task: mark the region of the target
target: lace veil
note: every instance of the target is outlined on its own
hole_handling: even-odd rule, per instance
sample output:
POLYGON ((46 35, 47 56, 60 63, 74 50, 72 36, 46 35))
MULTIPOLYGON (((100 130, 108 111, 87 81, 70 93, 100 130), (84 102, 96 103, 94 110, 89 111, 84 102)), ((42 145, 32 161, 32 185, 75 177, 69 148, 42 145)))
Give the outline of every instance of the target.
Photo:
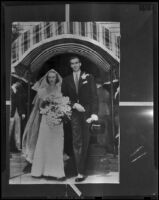
POLYGON ((59 86, 61 86, 62 82, 62 78, 58 72, 53 69, 52 69, 48 71, 40 80, 35 83, 32 87, 33 90, 38 91, 40 89, 47 87, 49 85, 46 79, 47 79, 48 74, 51 72, 55 73, 57 76, 57 81, 56 85, 59 86))

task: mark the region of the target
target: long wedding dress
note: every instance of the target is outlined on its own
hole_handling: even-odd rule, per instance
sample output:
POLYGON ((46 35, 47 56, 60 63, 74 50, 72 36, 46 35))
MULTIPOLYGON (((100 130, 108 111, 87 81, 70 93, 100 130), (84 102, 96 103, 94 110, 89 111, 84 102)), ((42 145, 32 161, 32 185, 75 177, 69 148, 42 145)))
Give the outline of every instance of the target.
MULTIPOLYGON (((64 167, 63 155, 64 137, 63 124, 53 126, 51 129, 46 122, 46 115, 42 115, 41 122, 40 124, 38 138, 34 154, 32 165, 31 175, 35 177, 38 177, 43 175, 46 176, 59 177, 57 178, 63 177, 65 176, 64 167)), ((53 93, 55 97, 62 95, 59 88, 58 90, 57 88, 49 94, 48 94, 46 88, 42 89, 38 93, 40 102, 41 102, 49 95, 53 93)))
POLYGON ((38 81, 34 85, 32 88, 33 90, 37 91, 37 95, 35 97, 33 101, 34 106, 27 123, 24 131, 22 143, 22 151, 25 158, 27 162, 31 163, 32 165, 31 175, 35 177, 46 176, 50 176, 60 178, 65 176, 64 169, 64 137, 63 124, 57 125, 51 128, 47 125, 46 120, 46 115, 40 114, 40 110, 41 104, 46 97, 53 94, 55 97, 62 96, 61 92, 61 88, 62 78, 59 73, 52 69, 51 69, 38 81), (50 72, 56 73, 58 81, 54 89, 48 90, 49 86, 47 82, 47 77, 50 72))

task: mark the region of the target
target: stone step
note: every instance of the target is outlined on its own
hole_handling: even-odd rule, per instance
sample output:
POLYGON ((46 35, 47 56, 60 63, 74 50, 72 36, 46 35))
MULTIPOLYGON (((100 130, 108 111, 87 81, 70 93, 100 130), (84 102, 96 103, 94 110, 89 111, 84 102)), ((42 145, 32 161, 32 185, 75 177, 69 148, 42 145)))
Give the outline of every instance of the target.
POLYGON ((118 164, 119 160, 118 162, 118 157, 114 158, 112 154, 111 158, 110 155, 108 155, 103 156, 88 156, 87 163, 86 165, 87 171, 97 173, 105 173, 109 171, 117 172, 119 168, 118 164))
POLYGON ((21 156, 21 153, 13 153, 9 155, 11 156, 10 159, 10 178, 21 175, 22 173, 23 175, 23 168, 25 167, 26 163, 24 157, 21 156))

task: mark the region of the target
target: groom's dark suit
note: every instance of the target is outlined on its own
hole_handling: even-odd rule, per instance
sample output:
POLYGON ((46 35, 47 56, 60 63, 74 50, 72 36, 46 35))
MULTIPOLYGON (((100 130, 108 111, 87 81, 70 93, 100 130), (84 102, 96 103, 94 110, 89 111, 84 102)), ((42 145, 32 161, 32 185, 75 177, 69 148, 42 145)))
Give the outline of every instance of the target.
POLYGON ((78 92, 77 94, 76 90, 73 74, 72 74, 64 79, 62 85, 62 92, 64 96, 68 96, 70 99, 73 106, 74 103, 78 103, 80 104, 85 108, 85 112, 80 112, 75 109, 73 109, 71 120, 72 131, 73 137, 73 146, 75 157, 77 169, 78 173, 83 174, 84 174, 84 170, 87 153, 88 146, 90 137, 89 126, 91 125, 86 122, 86 120, 93 114, 97 114, 98 112, 98 100, 95 82, 93 76, 89 74, 87 75, 89 76, 83 76, 83 72, 81 72, 79 82, 78 88, 78 92))

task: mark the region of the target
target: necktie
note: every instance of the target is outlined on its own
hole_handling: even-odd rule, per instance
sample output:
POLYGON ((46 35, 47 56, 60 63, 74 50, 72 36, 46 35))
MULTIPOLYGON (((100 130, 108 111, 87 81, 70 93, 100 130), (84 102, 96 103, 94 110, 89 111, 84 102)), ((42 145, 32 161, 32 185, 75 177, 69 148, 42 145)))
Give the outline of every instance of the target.
POLYGON ((78 74, 76 72, 75 77, 75 81, 76 91, 78 94, 78 86, 79 82, 78 78, 78 74))

